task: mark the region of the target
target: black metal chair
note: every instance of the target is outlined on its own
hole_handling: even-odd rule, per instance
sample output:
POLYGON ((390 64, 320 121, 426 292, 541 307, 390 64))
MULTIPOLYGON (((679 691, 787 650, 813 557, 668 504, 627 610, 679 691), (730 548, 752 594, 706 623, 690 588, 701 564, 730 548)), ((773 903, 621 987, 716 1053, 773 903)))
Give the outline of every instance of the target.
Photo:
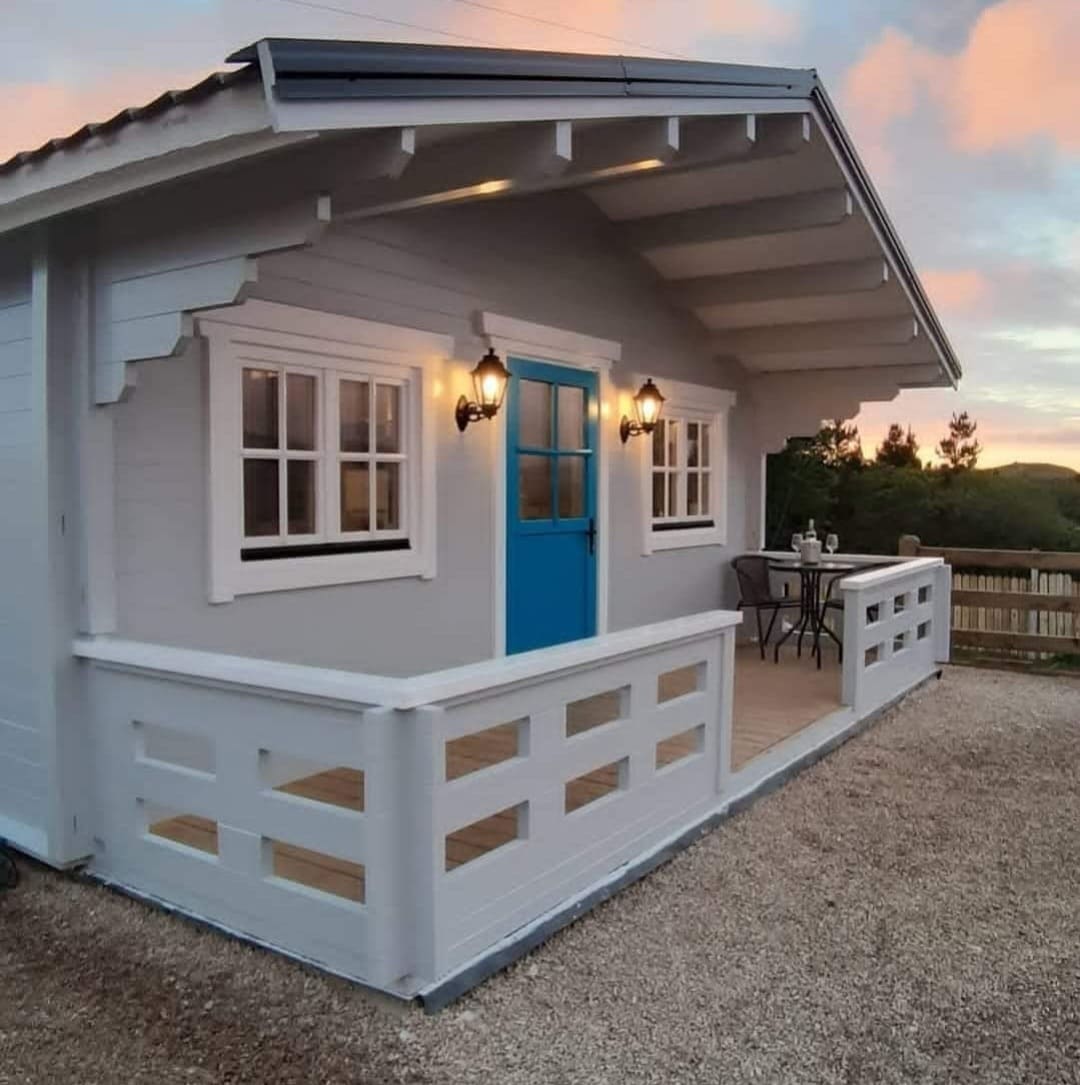
POLYGON ((785 609, 799 609, 801 605, 800 599, 787 596, 775 596, 769 574, 769 558, 757 555, 743 555, 730 562, 738 578, 740 597, 737 608, 741 610, 755 610, 760 654, 763 661, 766 657, 765 648, 773 632, 779 613, 785 609), (767 631, 763 629, 762 610, 771 610, 767 631))
POLYGON ((834 597, 834 590, 839 583, 847 578, 880 566, 870 565, 860 565, 851 571, 834 575, 828 581, 820 613, 820 619, 815 634, 814 654, 817 658, 817 668, 822 668, 821 633, 826 633, 837 643, 839 663, 843 664, 843 643, 842 636, 835 633, 827 626, 826 621, 831 611, 840 615, 841 634, 844 609, 844 600, 842 595, 834 597))

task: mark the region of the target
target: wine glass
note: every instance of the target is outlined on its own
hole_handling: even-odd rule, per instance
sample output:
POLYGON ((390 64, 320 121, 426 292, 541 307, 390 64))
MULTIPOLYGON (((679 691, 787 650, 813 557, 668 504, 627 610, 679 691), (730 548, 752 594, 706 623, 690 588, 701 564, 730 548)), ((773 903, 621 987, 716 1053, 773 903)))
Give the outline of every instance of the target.
POLYGON ((826 549, 830 556, 834 554, 838 548, 839 542, 837 534, 833 533, 829 533, 826 538, 825 545, 826 549))
POLYGON ((803 536, 801 532, 794 532, 791 539, 791 548, 797 555, 801 554, 801 549, 803 541, 803 536))

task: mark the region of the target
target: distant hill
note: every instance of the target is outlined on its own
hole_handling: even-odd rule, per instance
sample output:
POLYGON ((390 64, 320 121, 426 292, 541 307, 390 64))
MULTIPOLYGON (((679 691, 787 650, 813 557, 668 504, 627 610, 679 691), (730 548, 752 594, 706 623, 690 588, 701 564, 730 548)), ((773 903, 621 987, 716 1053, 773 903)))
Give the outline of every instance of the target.
POLYGON ((1044 463, 1026 463, 1016 462, 1008 465, 986 469, 995 473, 1009 477, 1016 477, 1028 479, 1035 481, 1050 481, 1080 479, 1080 473, 1064 466, 1044 463))

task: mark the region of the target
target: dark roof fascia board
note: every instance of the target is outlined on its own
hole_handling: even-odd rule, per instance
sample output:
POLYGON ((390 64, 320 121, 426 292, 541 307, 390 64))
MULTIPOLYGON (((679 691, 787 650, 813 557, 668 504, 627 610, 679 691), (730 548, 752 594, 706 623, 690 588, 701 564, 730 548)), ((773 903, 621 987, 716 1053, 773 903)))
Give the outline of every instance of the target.
POLYGON ((538 97, 808 97, 817 79, 812 70, 612 56, 392 43, 265 39, 229 56, 229 63, 255 63, 266 53, 273 70, 274 94, 281 100, 334 100, 359 98, 538 97))
POLYGON ((828 126, 851 174, 866 200, 868 209, 880 227, 887 245, 896 260, 898 270, 911 290, 913 300, 920 317, 932 335, 942 355, 950 381, 954 386, 962 376, 963 371, 950 342, 921 283, 903 244, 825 88, 818 81, 811 96, 823 120, 828 126))

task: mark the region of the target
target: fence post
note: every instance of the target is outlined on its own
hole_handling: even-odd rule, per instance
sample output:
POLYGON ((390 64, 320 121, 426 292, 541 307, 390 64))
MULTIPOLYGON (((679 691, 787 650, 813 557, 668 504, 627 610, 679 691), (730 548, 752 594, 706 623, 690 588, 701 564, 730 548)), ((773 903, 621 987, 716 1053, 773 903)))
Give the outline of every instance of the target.
POLYGON ((917 536, 908 534, 900 537, 898 547, 898 555, 902 557, 918 557, 921 544, 921 539, 917 536))

